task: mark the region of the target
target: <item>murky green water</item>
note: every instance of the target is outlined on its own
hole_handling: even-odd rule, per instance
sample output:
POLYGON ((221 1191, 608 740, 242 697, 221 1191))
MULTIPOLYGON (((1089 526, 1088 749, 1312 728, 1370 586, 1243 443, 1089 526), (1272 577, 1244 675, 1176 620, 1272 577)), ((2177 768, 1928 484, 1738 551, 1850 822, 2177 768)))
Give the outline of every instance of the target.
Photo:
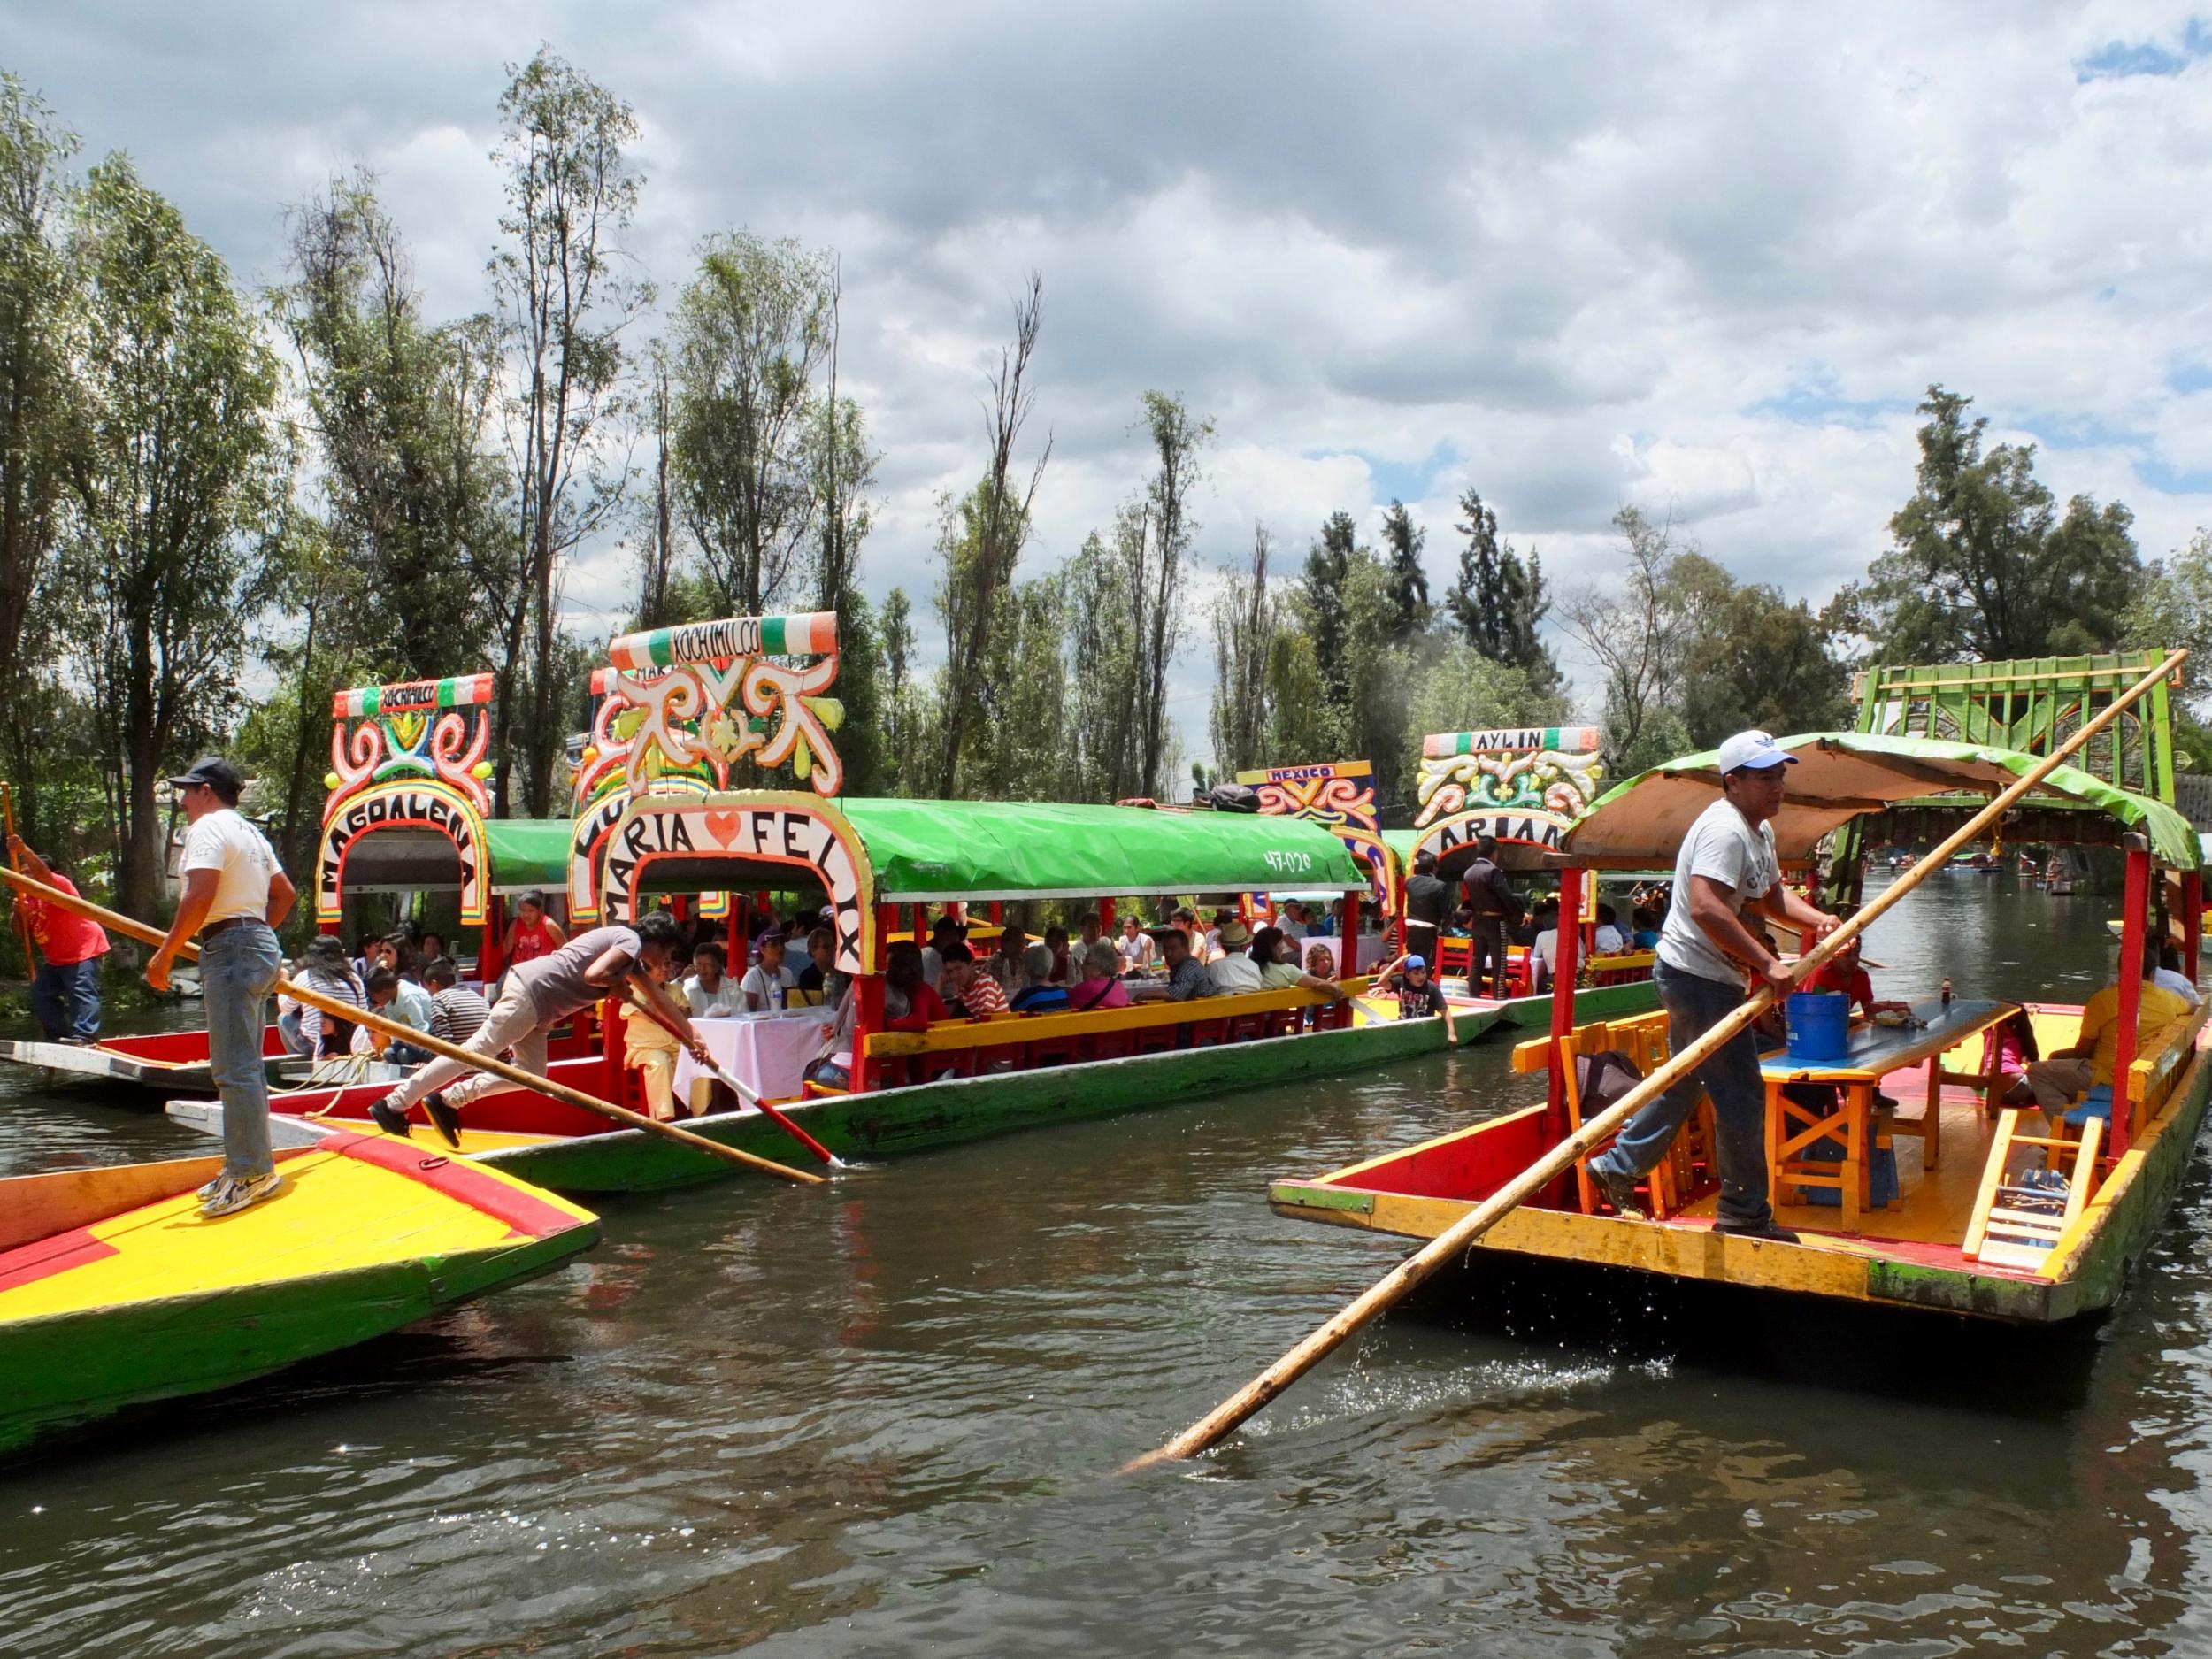
MULTIPOLYGON (((1333 1361, 1211 1460, 1129 1479, 1109 1471, 1210 1404, 1396 1259, 1392 1241, 1274 1217, 1263 1202, 1269 1177, 1321 1170, 1527 1099, 1500 1045, 1296 1091, 1233 1097, 924 1156, 845 1179, 833 1196, 744 1182, 608 1209, 604 1246, 563 1273, 266 1386, 189 1405, 0 1476, 0 1652, 30 1655, 717 1655, 750 1647, 810 1655, 1283 1652, 1708 1655, 2212 1653, 2204 1471, 2212 1430, 2212 1184, 2194 1167, 2156 1254, 2116 1315, 2093 1330, 2024 1343, 1924 1317, 1843 1318, 1732 1297, 1690 1304, 1641 1284, 1458 1279, 1417 1317, 1396 1317, 1333 1361)), ((2008 879, 1943 877, 1876 929, 1885 991, 2089 989, 2106 971, 2105 900, 2048 901, 2008 879)), ((191 1151, 198 1142, 147 1115, 12 1082, 0 1109, 0 1168, 191 1151)))

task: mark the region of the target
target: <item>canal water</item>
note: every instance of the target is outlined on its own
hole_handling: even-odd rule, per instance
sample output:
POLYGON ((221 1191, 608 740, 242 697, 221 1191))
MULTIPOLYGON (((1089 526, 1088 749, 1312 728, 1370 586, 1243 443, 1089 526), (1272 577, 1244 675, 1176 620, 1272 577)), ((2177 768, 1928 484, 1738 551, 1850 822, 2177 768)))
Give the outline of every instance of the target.
MULTIPOLYGON (((2091 1330, 2024 1342, 1924 1317, 1845 1317, 1733 1298, 1693 1306, 1640 1281, 1499 1281, 1482 1261, 1353 1344, 1210 1458, 1128 1479, 1111 1471, 1213 1403, 1398 1258, 1396 1242, 1274 1217, 1263 1201, 1270 1177, 1321 1171, 1527 1100, 1499 1044, 1306 1087, 1248 1094, 922 1156, 843 1179, 833 1196, 745 1181, 608 1207, 602 1248, 566 1271, 308 1370, 214 1400, 168 1408, 0 1475, 0 1653, 28 1655, 992 1655, 1310 1652, 1685 1655, 2203 1654, 2212 1650, 2212 1511, 2202 1479, 2212 1443, 2212 1182, 2193 1164, 2160 1244, 2116 1313, 2091 1330)), ((1873 930, 1880 993, 2087 993, 2108 972, 2107 900, 2049 900, 2011 878, 1937 877, 1873 930)), ((148 1113, 12 1081, 0 1108, 0 1170, 189 1152, 198 1143, 148 1113)))

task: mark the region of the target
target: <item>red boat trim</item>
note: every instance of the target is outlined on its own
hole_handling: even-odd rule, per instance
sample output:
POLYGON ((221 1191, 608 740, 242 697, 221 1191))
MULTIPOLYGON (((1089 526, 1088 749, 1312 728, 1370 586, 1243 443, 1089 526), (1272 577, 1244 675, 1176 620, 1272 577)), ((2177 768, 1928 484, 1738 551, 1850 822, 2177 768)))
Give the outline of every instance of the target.
POLYGON ((116 1246, 93 1236, 89 1225, 51 1235, 0 1254, 0 1292, 18 1287, 119 1254, 116 1246))
POLYGON ((550 1238, 584 1224, 573 1212, 547 1202, 534 1191, 509 1183, 465 1158, 425 1148, 421 1141, 376 1133, 364 1134, 340 1130, 329 1134, 321 1144, 325 1149, 402 1174, 534 1238, 550 1238))

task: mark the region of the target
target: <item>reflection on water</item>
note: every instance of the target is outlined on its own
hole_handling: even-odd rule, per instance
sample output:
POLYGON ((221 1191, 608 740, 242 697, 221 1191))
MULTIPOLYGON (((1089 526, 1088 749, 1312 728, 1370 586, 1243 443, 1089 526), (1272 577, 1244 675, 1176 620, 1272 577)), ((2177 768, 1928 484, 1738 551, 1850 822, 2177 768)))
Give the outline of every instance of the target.
MULTIPOLYGON (((2097 1328, 2031 1340, 1930 1316, 1874 1317, 1479 1262, 1353 1345, 1211 1459, 1125 1480, 1109 1471, 1204 1409, 1398 1257, 1394 1242, 1274 1217, 1263 1186, 1447 1129, 1529 1097, 1496 1045, 1296 1089, 1246 1094, 923 1156, 844 1179, 833 1195, 745 1183, 609 1206, 603 1248, 563 1273, 257 1388, 175 1408, 0 1476, 0 1624, 10 1655, 717 1654, 1229 1652, 1325 1643, 1396 1653, 1921 1655, 1991 1646, 2041 1654, 2212 1652, 2206 1616, 2212 1187, 2193 1170, 2166 1235, 2120 1311, 2097 1328)), ((1884 992, 2091 990, 2109 957, 2101 900, 2047 900, 2010 879, 1940 876, 1874 929, 1884 992)), ((11 1080, 0 1106, 0 1167, 186 1152, 199 1143, 150 1115, 11 1080)))

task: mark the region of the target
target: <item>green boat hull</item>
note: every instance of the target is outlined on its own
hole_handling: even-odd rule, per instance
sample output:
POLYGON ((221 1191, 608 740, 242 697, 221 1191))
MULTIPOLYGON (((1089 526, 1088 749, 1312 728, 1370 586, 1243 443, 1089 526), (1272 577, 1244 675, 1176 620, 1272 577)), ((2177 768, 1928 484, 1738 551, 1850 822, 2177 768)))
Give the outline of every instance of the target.
MULTIPOLYGON (((911 1086, 819 1099, 789 1110, 791 1116, 834 1153, 849 1159, 877 1159, 1005 1133, 1349 1071, 1441 1050, 1448 1045, 1442 1020, 1385 1021, 1343 1030, 911 1086)), ((695 1183, 731 1173, 732 1165, 646 1132, 626 1130, 485 1153, 482 1161, 533 1184, 574 1194, 648 1191, 695 1183)), ((794 1143, 759 1113, 733 1111, 691 1121, 684 1126, 721 1143, 784 1162, 804 1158, 794 1143)), ((1498 1016, 1486 1012, 1456 1018, 1463 1042, 1492 1026, 1498 1016)))
MULTIPOLYGON (((1655 984, 1647 979, 1578 989, 1575 995, 1574 1017, 1577 1024, 1586 1024, 1652 1011, 1659 1006, 1655 984)), ((1523 1029, 1549 1030, 1553 1002, 1550 994, 1510 999, 1496 1010, 1503 1022, 1523 1029)))
POLYGON ((41 1439, 144 1404, 224 1389, 385 1334, 474 1296, 549 1271, 596 1241, 595 1225, 506 1248, 388 1263, 348 1271, 18 1321, 0 1328, 0 1455, 13 1453, 41 1439))

